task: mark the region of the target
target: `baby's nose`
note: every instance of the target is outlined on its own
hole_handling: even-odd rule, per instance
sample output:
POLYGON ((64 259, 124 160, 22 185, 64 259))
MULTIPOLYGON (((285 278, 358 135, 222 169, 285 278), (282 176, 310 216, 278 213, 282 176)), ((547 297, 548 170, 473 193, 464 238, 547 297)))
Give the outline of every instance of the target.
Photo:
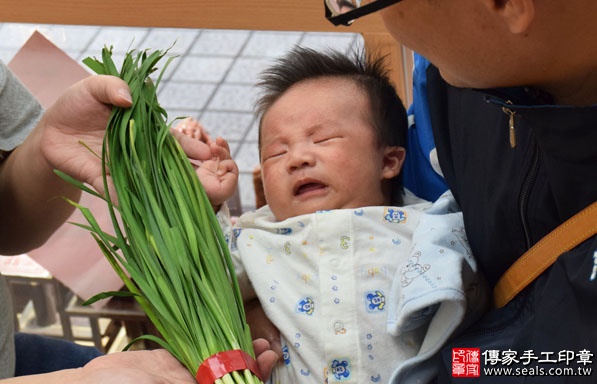
POLYGON ((290 153, 288 165, 290 170, 294 170, 306 167, 312 166, 315 161, 315 156, 309 150, 305 148, 293 150, 290 153))

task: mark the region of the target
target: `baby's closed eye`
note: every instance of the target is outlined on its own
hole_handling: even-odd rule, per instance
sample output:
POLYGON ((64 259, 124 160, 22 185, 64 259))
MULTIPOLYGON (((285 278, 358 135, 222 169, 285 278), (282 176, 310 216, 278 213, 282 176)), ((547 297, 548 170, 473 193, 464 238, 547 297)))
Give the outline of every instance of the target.
POLYGON ((287 151, 285 149, 279 148, 281 149, 275 149, 264 151, 262 155, 262 161, 278 158, 284 155, 287 151))
POLYGON ((316 144, 320 144, 332 142, 341 139, 341 136, 337 135, 333 135, 335 136, 326 136, 318 138, 314 138, 314 141, 312 141, 316 144))

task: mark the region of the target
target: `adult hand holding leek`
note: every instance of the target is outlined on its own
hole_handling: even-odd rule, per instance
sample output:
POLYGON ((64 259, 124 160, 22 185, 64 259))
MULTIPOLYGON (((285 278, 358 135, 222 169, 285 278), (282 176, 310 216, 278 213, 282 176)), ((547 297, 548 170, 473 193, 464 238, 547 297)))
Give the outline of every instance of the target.
MULTIPOLYGON (((59 169, 78 179, 95 185, 94 181, 101 181, 101 169, 98 159, 78 143, 82 140, 89 141, 92 146, 97 143, 96 149, 100 149, 102 139, 111 108, 106 104, 111 103, 125 107, 131 105, 126 83, 117 78, 94 76, 81 81, 71 87, 45 112, 37 125, 24 141, 0 165, 0 211, 4 217, 11 220, 0 220, 0 254, 11 255, 27 252, 42 245, 72 213, 72 207, 54 197, 63 195, 77 200, 81 194, 80 190, 62 181, 53 173, 53 169, 59 169), (81 115, 86 118, 82 124, 81 115)), ((13 96, 9 93, 2 92, 2 104, 9 102, 13 96)), ((2 119, 3 129, 10 129, 11 119, 2 119)), ((25 108, 16 101, 15 108, 25 108)), ((27 122, 14 120, 15 124, 24 124, 27 122)), ((0 140, 5 144, 3 136, 0 140)))
POLYGON ((140 383, 147 384, 196 384, 196 381, 186 368, 169 353, 162 349, 149 351, 147 350, 107 354, 94 359, 82 368, 60 370, 42 374, 22 376, 0 380, 1 384, 103 384, 107 383, 130 384, 136 384, 140 383))
MULTIPOLYGON (((260 383, 257 372, 249 329, 246 323, 242 301, 227 247, 206 194, 179 144, 171 134, 166 119, 166 114, 157 101, 156 93, 163 71, 154 83, 150 78, 165 51, 126 53, 121 72, 117 71, 108 49, 102 49, 102 61, 89 58, 83 61, 98 74, 118 76, 128 83, 133 99, 132 108, 113 108, 100 158, 107 168, 103 175, 104 187, 108 185, 108 171, 111 176, 118 200, 118 207, 108 187, 104 198, 110 210, 116 235, 112 236, 99 227, 90 212, 83 207, 79 207, 90 224, 82 226, 89 229, 104 253, 129 290, 135 297, 163 337, 144 336, 159 343, 185 365, 191 373, 217 383, 260 383), (209 371, 213 359, 219 359, 218 363, 240 369, 220 375, 209 371), (234 354, 227 351, 243 351, 234 354)), ((67 179, 89 193, 97 194, 86 186, 62 174, 67 179)))

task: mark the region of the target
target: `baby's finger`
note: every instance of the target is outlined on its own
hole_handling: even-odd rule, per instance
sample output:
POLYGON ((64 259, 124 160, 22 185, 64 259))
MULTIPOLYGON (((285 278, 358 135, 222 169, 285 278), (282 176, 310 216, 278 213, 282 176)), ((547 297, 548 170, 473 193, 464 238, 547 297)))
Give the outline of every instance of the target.
POLYGON ((217 137, 215 143, 217 145, 224 148, 230 153, 230 148, 229 144, 225 139, 221 137, 217 137))
POLYGON ((231 156, 229 147, 226 142, 225 146, 218 145, 217 143, 211 143, 210 145, 210 149, 213 157, 222 160, 231 159, 231 156))
POLYGON ((192 138, 177 129, 171 129, 171 132, 181 145, 186 155, 190 158, 196 160, 208 160, 212 155, 211 151, 208 145, 201 141, 192 138))
POLYGON ((225 159, 227 160, 223 160, 219 161, 218 166, 218 175, 223 175, 229 173, 238 174, 236 162, 231 159, 225 159))

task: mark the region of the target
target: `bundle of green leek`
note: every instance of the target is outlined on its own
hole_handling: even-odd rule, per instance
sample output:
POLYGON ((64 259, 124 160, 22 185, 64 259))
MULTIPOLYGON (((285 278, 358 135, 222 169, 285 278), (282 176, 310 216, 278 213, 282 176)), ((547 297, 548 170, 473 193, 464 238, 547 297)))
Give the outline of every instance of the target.
MULTIPOLYGON (((172 57, 167 61, 155 84, 149 76, 156 71, 156 65, 168 51, 130 51, 126 55, 119 73, 113 61, 111 49, 103 48, 102 61, 89 57, 83 62, 97 73, 118 76, 129 84, 133 100, 132 108, 114 108, 108 124, 101 156, 104 167, 105 197, 85 185, 59 172, 60 176, 87 192, 105 200, 110 212, 115 236, 102 230, 88 209, 72 202, 84 215, 89 224, 77 224, 90 231, 104 254, 128 289, 140 304, 162 337, 147 335, 141 336, 156 342, 173 354, 202 383, 261 383, 257 372, 249 329, 246 323, 242 300, 227 245, 209 201, 192 166, 177 141, 171 134, 165 110, 157 103, 156 89, 172 57), (109 194, 108 174, 113 181, 116 198, 109 194)), ((122 293, 106 292, 93 297, 90 302, 122 293)))

